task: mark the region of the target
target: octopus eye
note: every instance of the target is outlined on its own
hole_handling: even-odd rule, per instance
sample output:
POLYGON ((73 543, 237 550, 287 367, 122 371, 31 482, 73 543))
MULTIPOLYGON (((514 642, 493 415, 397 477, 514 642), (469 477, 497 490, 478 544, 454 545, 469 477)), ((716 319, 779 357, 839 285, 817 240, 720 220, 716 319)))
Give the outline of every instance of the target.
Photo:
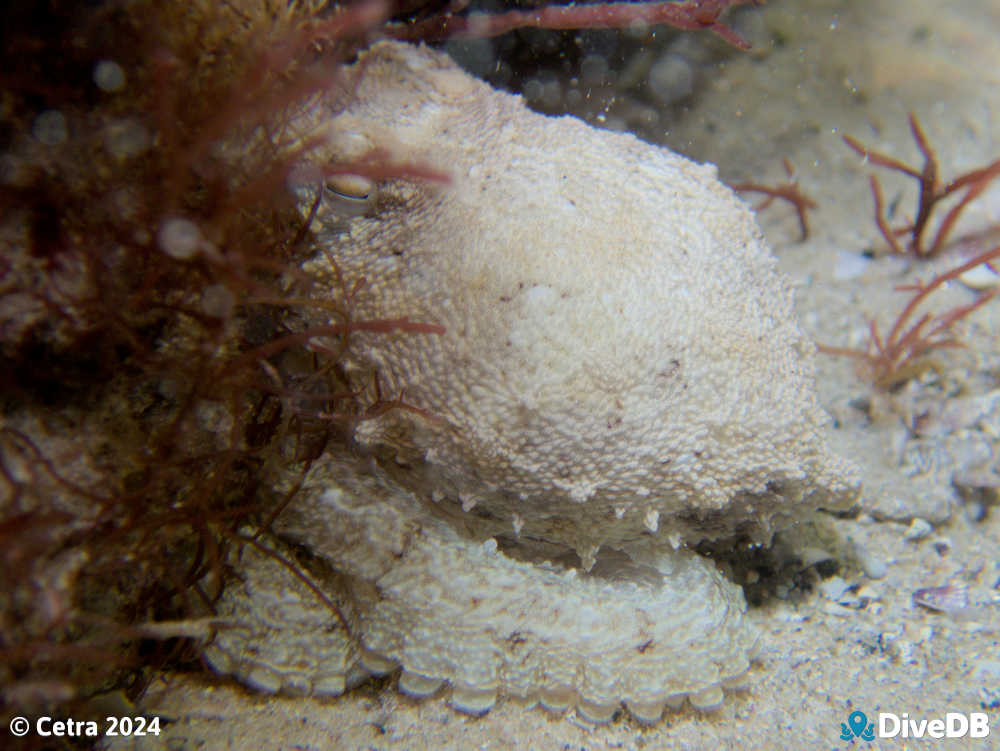
POLYGON ((374 183, 369 179, 360 175, 348 174, 340 174, 329 178, 326 183, 326 190, 336 197, 348 201, 357 201, 366 202, 374 190, 374 183))
POLYGON ((365 215, 369 212, 377 193, 377 189, 373 181, 363 176, 352 174, 338 174, 328 178, 325 183, 325 202, 331 216, 337 220, 342 221, 365 215))

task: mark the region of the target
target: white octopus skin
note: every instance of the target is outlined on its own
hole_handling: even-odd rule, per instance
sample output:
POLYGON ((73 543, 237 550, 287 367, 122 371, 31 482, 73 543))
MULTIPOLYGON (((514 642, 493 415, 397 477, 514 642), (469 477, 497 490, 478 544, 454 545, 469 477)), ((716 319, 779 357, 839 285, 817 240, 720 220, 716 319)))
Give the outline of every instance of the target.
MULTIPOLYGON (((284 567, 248 547, 241 562, 241 583, 227 591, 218 609, 240 625, 222 631, 205 653, 213 667, 263 691, 336 696, 368 673, 383 674, 401 666, 400 689, 417 696, 432 694, 447 680, 453 707, 474 715, 488 710, 501 695, 560 711, 574 705, 588 719, 605 722, 624 702, 639 720, 657 722, 666 705, 679 706, 687 696, 693 706, 709 709, 721 701, 723 683, 740 683, 754 654, 758 634, 743 621, 746 606, 739 588, 724 578, 711 562, 685 549, 646 547, 627 555, 604 549, 590 573, 542 560, 531 563, 508 557, 495 541, 464 532, 376 469, 364 474, 356 461, 330 456, 313 469, 293 508, 276 525, 282 539, 306 546, 319 560, 336 566, 338 575, 310 566, 309 576, 340 602, 353 636, 347 635, 332 612, 284 567)), ((290 556, 287 546, 273 539, 270 544, 290 556)))
POLYGON ((811 509, 849 506, 858 491, 854 469, 827 451, 812 379, 814 349, 794 320, 791 295, 748 209, 716 177, 714 169, 627 136, 594 129, 575 119, 544 117, 460 71, 443 53, 384 41, 360 56, 343 91, 302 117, 303 133, 327 130, 330 160, 353 160, 376 148, 451 173, 450 183, 352 181, 349 188, 372 187, 366 211, 343 212, 332 198, 318 212, 320 242, 330 251, 305 264, 307 272, 333 283, 332 256, 345 280, 367 279, 352 308, 356 320, 407 317, 444 326, 444 334, 353 334, 344 365, 362 387, 377 370, 383 390, 434 416, 398 409, 359 425, 353 437, 372 462, 334 453, 313 469, 304 492, 277 528, 347 580, 340 593, 355 635, 329 659, 303 635, 305 596, 293 598, 294 649, 272 635, 281 615, 272 595, 266 631, 255 626, 245 599, 262 596, 279 578, 248 562, 247 584, 229 591, 222 607, 244 624, 209 652, 215 666, 271 690, 310 690, 308 662, 339 690, 356 680, 362 664, 378 672, 402 665, 401 689, 423 695, 447 680, 454 706, 473 713, 487 710, 498 695, 521 697, 557 709, 574 705, 589 719, 605 721, 623 701, 645 722, 685 697, 699 709, 719 704, 722 683, 742 681, 755 644, 739 590, 687 545, 738 535, 760 542, 811 509), (239 639, 253 633, 271 635, 251 658, 239 639))

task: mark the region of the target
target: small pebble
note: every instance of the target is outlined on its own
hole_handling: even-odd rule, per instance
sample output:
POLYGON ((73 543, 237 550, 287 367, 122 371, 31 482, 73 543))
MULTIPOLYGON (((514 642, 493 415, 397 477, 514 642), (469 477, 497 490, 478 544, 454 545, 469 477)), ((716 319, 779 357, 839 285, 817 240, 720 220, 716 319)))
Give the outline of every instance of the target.
POLYGON ((882 579, 888 574, 888 563, 881 557, 869 551, 859 548, 857 552, 860 564, 868 577, 872 579, 882 579))
POLYGON ((817 547, 807 546, 800 553, 803 569, 815 565, 819 563, 831 560, 834 557, 827 551, 817 547))
POLYGON ((810 617, 805 614, 794 611, 782 610, 778 610, 775 616, 778 620, 790 623, 800 623, 806 621, 810 617))
POLYGON ((937 537, 932 543, 934 548, 939 555, 946 555, 953 547, 951 539, 947 537, 937 537))
POLYGON ((853 611, 834 602, 824 602, 821 609, 826 613, 838 617, 847 617, 851 615, 853 611))
POLYGON ((819 589, 826 598, 830 600, 836 601, 840 600, 851 585, 841 577, 835 576, 820 583, 819 589))
POLYGON ((838 602, 838 604, 844 607, 858 610, 866 608, 870 601, 870 598, 861 597, 859 593, 848 591, 838 602))
POLYGON ((972 522, 980 522, 985 519, 987 510, 985 505, 977 501, 970 501, 965 504, 964 509, 967 516, 972 522))
POLYGON ((927 536, 933 532, 933 526, 926 520, 918 517, 913 519, 909 527, 903 535, 903 539, 909 541, 913 541, 921 539, 927 536))
POLYGON ((908 664, 913 661, 914 647, 913 643, 906 639, 899 639, 891 642, 891 648, 887 650, 895 660, 908 664))

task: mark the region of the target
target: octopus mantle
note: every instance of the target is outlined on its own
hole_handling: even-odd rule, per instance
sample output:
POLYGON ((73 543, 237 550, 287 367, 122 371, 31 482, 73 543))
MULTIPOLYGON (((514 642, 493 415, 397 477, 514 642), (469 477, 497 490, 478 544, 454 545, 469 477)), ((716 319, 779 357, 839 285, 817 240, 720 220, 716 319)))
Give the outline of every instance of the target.
POLYGON ((285 567, 249 548, 243 551, 241 583, 228 589, 220 608, 236 626, 222 631, 206 652, 214 667, 263 690, 336 695, 367 676, 401 669, 398 688, 419 697, 447 688, 456 709, 485 713, 501 695, 606 721, 623 702, 640 721, 656 722, 667 705, 711 709, 723 700, 723 688, 743 684, 756 641, 740 590, 690 547, 707 538, 768 542, 773 532, 813 509, 843 507, 857 494, 854 471, 826 450, 812 379, 813 348, 794 321, 791 296, 747 208, 715 177, 715 170, 626 135, 596 130, 575 119, 545 117, 463 73, 442 54, 398 43, 379 43, 359 58, 345 87, 303 117, 302 131, 329 133, 329 159, 343 163, 375 151, 449 170, 449 184, 336 179, 325 190, 317 220, 325 252, 304 266, 319 281, 367 279, 352 311, 358 319, 409 318, 443 325, 444 334, 353 334, 343 367, 362 389, 377 371, 384 392, 404 395, 419 411, 393 410, 357 426, 353 443, 316 463, 293 506, 275 524, 279 548, 292 543, 309 551, 308 573, 339 606, 343 622, 285 567))

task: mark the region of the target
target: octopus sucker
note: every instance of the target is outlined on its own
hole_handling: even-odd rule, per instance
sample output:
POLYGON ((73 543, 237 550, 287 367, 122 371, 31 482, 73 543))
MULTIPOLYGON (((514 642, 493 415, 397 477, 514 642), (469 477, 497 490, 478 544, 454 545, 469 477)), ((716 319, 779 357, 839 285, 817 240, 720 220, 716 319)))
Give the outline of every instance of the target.
POLYGON ((578 714, 583 718, 595 724, 602 724, 611 720, 619 707, 613 703, 599 704, 587 701, 581 701, 577 707, 578 714))
POLYGON ((422 698, 433 695, 444 685, 444 680, 437 678, 432 678, 405 670, 403 670, 399 677, 398 686, 401 691, 414 698, 422 698))
POLYGON ((400 666, 399 662, 387 657, 373 650, 361 648, 359 662, 363 669, 373 676, 378 677, 389 675, 395 672, 400 666))
POLYGON ((453 686, 449 704, 460 712, 474 716, 480 716, 488 712, 495 705, 497 698, 497 691, 488 689, 480 690, 463 686, 453 686))
POLYGON ((357 425, 349 441, 314 462, 292 502, 271 526, 274 545, 309 552, 318 586, 339 606, 337 616, 273 558, 246 552, 240 581, 226 589, 218 610, 230 623, 206 653, 215 668, 268 691, 347 690, 367 675, 399 672, 398 688, 411 696, 444 697, 457 710, 478 716, 505 698, 606 723, 625 706, 640 723, 656 723, 667 707, 711 711, 745 684, 758 644, 740 588, 694 547, 703 542, 768 544, 772 534, 816 510, 847 508, 859 493, 856 471, 828 450, 813 381, 814 348, 795 321, 791 293, 746 206, 716 178, 715 170, 624 134, 596 130, 571 117, 547 118, 462 72, 442 53, 393 41, 373 45, 346 74, 351 85, 301 115, 302 134, 326 133, 330 162, 359 159, 358 146, 451 172, 449 184, 387 179, 364 185, 368 209, 356 214, 301 187, 303 213, 318 205, 314 230, 323 250, 302 266, 321 281, 367 279, 351 301, 357 320, 408 318, 441 325, 444 334, 354 332, 340 365, 360 394, 377 371, 384 393, 404 394, 411 409, 391 409, 357 425))
POLYGON ((540 691, 539 702, 545 709, 554 714, 560 714, 566 711, 576 703, 576 692, 571 688, 564 686, 546 686, 540 691))
POLYGON ((642 724, 651 725, 656 724, 661 718, 666 707, 666 699, 656 702, 648 702, 630 701, 626 703, 627 708, 631 715, 642 724))
POLYGON ((721 706, 724 698, 724 693, 720 685, 714 685, 696 692, 691 693, 688 698, 692 706, 696 709, 703 711, 711 711, 721 706))

